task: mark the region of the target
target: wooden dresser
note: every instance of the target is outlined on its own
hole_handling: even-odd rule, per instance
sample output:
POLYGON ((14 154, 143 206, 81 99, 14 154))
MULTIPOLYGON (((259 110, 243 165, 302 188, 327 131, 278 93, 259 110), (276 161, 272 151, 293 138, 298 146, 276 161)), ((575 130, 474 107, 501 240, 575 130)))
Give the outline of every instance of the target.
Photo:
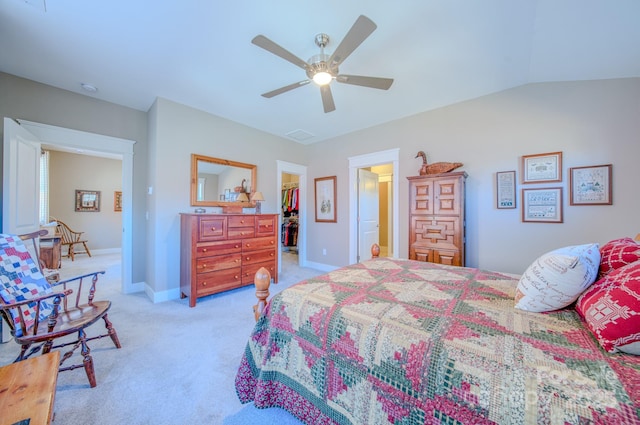
POLYGON ((181 217, 181 235, 180 282, 181 298, 189 297, 190 308, 195 306, 197 298, 247 285, 253 284, 254 276, 260 267, 265 267, 270 273, 276 284, 278 280, 277 268, 278 256, 277 214, 195 214, 183 213, 181 217))
POLYGON ((409 259, 459 266, 465 266, 465 180, 467 176, 466 172, 451 172, 447 173, 409 177, 409 259))

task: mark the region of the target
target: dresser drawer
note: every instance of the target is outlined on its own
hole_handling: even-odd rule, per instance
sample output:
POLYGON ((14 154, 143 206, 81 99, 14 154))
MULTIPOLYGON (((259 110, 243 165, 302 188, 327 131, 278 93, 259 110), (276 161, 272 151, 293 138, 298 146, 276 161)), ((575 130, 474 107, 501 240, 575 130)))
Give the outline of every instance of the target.
POLYGON ((273 248, 277 247, 277 243, 275 235, 270 237, 266 237, 256 238, 248 240, 243 240, 243 253, 245 252, 264 249, 269 248, 273 248))
POLYGON ((269 261, 275 259, 276 252, 275 249, 268 249, 264 250, 255 251, 247 252, 242 252, 242 265, 249 265, 261 262, 269 261))
POLYGON ((227 222, 226 217, 200 217, 199 224, 199 230, 198 239, 199 241, 214 240, 219 240, 226 239, 226 228, 227 222))
POLYGON ((228 231, 228 235, 229 239, 236 239, 253 238, 255 235, 255 227, 229 227, 228 231))
POLYGON ((259 216, 255 219, 257 220, 256 232, 256 236, 264 236, 275 235, 276 218, 273 216, 259 216))
POLYGON ((266 268, 269 272, 272 279, 276 278, 276 261, 267 261, 269 262, 258 263, 246 265, 243 265, 242 272, 242 284, 245 285, 256 283, 254 281, 256 272, 262 267, 266 268))
POLYGON ((240 267, 242 260, 241 253, 233 253, 231 254, 221 255, 209 257, 198 258, 196 261, 196 272, 197 274, 210 272, 229 268, 240 267))
POLYGON ((239 215, 237 216, 228 216, 228 223, 229 227, 249 227, 253 228, 255 225, 255 216, 243 216, 239 215))
POLYGON ((196 280, 196 295, 199 296, 220 292, 239 287, 242 283, 241 274, 241 269, 238 267, 234 268, 206 273, 198 274, 196 280))
POLYGON ((212 242, 198 243, 196 246, 196 252, 195 254, 196 258, 208 257, 216 255, 221 255, 235 253, 240 253, 242 245, 241 241, 228 241, 212 242))

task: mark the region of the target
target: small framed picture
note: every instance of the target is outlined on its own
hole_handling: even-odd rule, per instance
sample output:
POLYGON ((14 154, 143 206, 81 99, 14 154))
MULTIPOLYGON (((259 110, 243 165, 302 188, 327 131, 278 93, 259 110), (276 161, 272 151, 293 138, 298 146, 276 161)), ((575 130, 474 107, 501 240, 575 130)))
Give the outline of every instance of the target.
POLYGON ((569 179, 570 177, 570 205, 612 205, 612 164, 578 167, 570 168, 569 179))
POLYGON ((516 171, 504 171, 502 172, 496 172, 496 200, 498 209, 516 209, 516 171))
POLYGON ((563 223, 562 198, 562 187, 553 187, 555 188, 522 189, 522 222, 529 222, 558 223, 563 223))
POLYGON ((115 191, 114 194, 114 211, 117 212, 121 212, 122 210, 122 192, 120 191, 115 191))
POLYGON ((329 177, 315 178, 315 222, 337 222, 336 207, 336 176, 331 176, 329 177))
POLYGON ((75 212, 100 212, 100 191, 82 190, 75 190, 75 212))
POLYGON ((562 152, 552 152, 548 153, 522 156, 522 184, 535 183, 539 183, 562 182, 562 152))

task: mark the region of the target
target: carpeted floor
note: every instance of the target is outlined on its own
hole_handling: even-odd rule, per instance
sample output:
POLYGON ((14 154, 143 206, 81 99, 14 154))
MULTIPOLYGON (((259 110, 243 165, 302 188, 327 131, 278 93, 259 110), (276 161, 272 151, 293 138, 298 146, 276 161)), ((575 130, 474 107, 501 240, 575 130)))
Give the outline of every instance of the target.
MULTIPOLYGON (((111 299, 112 306, 109 316, 118 332, 123 349, 117 350, 108 338, 92 341, 91 346, 97 377, 97 388, 90 388, 83 369, 59 373, 54 412, 56 425, 187 424, 213 424, 236 425, 260 424, 299 425, 299 421, 281 409, 255 409, 252 404, 241 405, 236 396, 234 385, 235 374, 248 337, 255 323, 251 307, 256 303, 254 285, 199 299, 195 308, 189 308, 187 299, 154 304, 143 294, 124 295, 120 293, 120 254, 77 256, 73 263, 65 259, 61 270, 64 275, 75 275, 82 270, 104 269, 106 273, 100 280, 96 299, 111 299)), ((296 254, 283 253, 282 270, 279 284, 271 286, 271 295, 301 280, 322 273, 316 270, 298 267, 296 254)), ((20 350, 13 340, 0 345, 0 365, 11 363, 20 350)), ((92 326, 103 328, 102 322, 92 326)))

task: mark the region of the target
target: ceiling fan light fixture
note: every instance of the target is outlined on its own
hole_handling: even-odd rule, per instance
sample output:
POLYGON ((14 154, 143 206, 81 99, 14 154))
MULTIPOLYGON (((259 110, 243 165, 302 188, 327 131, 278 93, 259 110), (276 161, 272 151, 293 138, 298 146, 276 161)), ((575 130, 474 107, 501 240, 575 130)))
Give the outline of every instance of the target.
POLYGON ((322 72, 318 72, 313 76, 313 80, 317 85, 322 86, 329 84, 333 78, 331 74, 327 72, 321 71, 322 72))

